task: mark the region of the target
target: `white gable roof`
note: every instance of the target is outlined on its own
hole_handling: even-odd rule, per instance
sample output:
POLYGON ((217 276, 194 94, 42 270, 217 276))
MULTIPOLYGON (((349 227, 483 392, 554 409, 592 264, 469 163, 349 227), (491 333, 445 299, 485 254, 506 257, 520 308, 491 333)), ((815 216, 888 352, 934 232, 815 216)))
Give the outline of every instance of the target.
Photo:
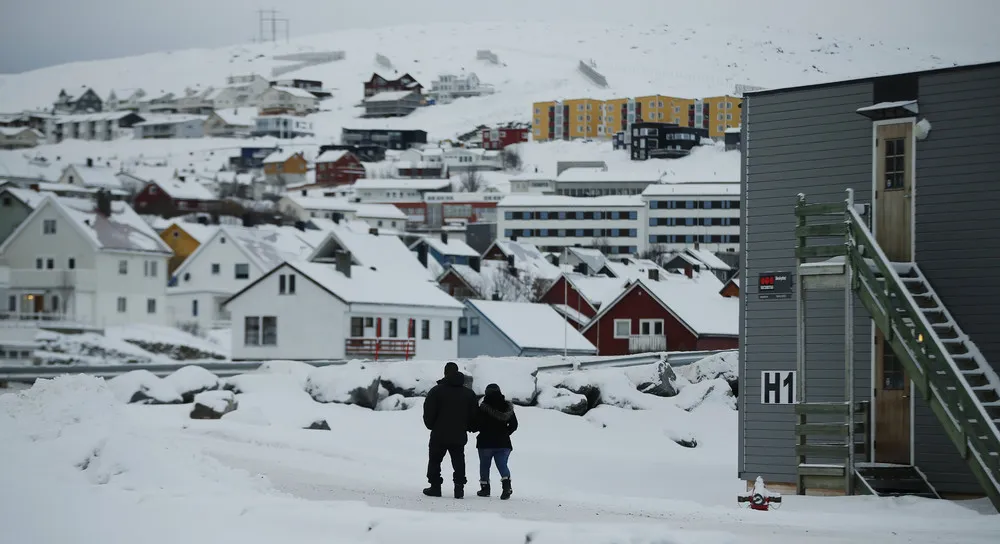
POLYGON ((290 266, 349 304, 375 304, 395 306, 417 306, 439 308, 463 309, 463 305, 441 290, 435 283, 424 281, 391 271, 374 271, 364 266, 352 266, 350 278, 337 271, 335 265, 301 261, 286 263, 290 266))
POLYGON ((89 188, 123 189, 121 181, 117 178, 114 171, 108 167, 90 167, 82 165, 71 165, 72 168, 79 178, 82 185, 89 188))
POLYGON ((536 303, 476 300, 469 299, 466 303, 478 311, 521 349, 538 349, 561 350, 565 347, 567 350, 596 352, 596 347, 571 325, 549 305, 536 303))
POLYGON ((431 272, 420 264, 414 253, 409 250, 399 237, 389 234, 374 235, 367 231, 368 225, 363 223, 355 229, 343 222, 339 224, 328 224, 327 239, 315 249, 309 257, 310 261, 315 259, 328 244, 335 243, 352 254, 354 262, 364 267, 373 268, 377 271, 391 271, 397 275, 423 280, 433 280, 431 272))
POLYGON ((216 196, 206 187, 197 181, 182 181, 175 178, 167 178, 153 183, 173 199, 205 201, 212 201, 217 200, 216 196))
POLYGON ((479 253, 462 241, 454 238, 449 238, 447 244, 439 238, 441 237, 431 236, 427 236, 423 238, 428 245, 440 254, 446 256, 480 257, 479 253))
POLYGON ((26 189, 21 189, 11 186, 10 187, 0 186, 0 193, 7 192, 32 209, 36 208, 44 199, 46 195, 40 192, 26 189))

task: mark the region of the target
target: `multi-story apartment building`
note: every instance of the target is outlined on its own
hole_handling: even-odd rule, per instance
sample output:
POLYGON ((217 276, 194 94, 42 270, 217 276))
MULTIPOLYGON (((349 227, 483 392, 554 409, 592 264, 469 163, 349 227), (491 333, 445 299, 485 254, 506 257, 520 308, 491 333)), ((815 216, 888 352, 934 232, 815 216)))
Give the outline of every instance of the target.
POLYGON ((735 252, 739 247, 741 193, 739 183, 686 183, 649 185, 642 194, 642 199, 647 207, 646 213, 647 217, 645 239, 649 246, 667 250, 682 249, 698 243, 702 248, 717 252, 735 252))
POLYGON ((554 193, 560 195, 578 197, 589 197, 619 195, 640 195, 650 185, 659 183, 662 175, 654 173, 630 173, 610 171, 599 168, 577 167, 565 170, 555 178, 554 193))
POLYGON ((587 139, 591 138, 612 139, 616 133, 623 132, 626 144, 630 143, 630 126, 636 122, 655 122, 672 123, 682 127, 705 129, 711 138, 723 138, 727 128, 739 127, 740 120, 739 111, 741 97, 728 95, 696 99, 681 98, 662 95, 650 95, 641 97, 600 100, 583 98, 559 101, 537 102, 532 105, 532 136, 534 141, 542 141, 564 139, 587 139))
POLYGON ((553 195, 510 195, 497 204, 497 238, 501 240, 520 240, 534 244, 543 251, 561 251, 567 247, 596 247, 608 254, 634 254, 645 249, 646 245, 643 237, 645 217, 645 204, 640 196, 608 196, 588 198, 581 198, 553 195))

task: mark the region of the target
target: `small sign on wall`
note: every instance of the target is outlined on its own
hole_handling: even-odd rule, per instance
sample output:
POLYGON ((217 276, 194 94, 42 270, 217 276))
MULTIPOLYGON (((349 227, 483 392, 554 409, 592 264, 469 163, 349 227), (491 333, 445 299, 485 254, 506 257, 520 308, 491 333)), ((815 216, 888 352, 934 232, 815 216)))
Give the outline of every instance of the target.
POLYGON ((758 298, 762 300, 784 299, 788 299, 792 298, 792 274, 789 272, 761 272, 758 278, 758 298))
POLYGON ((792 404, 796 403, 797 390, 796 383, 796 371, 761 371, 761 404, 792 404))

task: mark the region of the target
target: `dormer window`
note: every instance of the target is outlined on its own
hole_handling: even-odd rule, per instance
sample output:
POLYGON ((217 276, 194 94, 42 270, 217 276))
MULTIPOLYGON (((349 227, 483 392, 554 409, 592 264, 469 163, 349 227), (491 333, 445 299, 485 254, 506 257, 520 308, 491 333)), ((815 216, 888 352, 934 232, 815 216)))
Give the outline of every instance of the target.
POLYGON ((56 234, 56 219, 44 219, 43 222, 43 235, 49 235, 56 234))

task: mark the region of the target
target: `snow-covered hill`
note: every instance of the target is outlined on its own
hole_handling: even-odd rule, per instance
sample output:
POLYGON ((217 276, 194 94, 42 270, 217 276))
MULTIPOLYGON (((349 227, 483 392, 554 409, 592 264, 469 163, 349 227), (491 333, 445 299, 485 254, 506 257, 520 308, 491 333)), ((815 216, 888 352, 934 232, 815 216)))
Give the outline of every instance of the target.
POLYGON ((995 51, 969 49, 965 58, 941 58, 929 46, 886 43, 853 37, 825 35, 771 27, 764 29, 729 26, 707 22, 694 24, 543 22, 521 23, 440 23, 351 30, 301 38, 288 43, 242 45, 211 50, 174 51, 111 60, 74 63, 13 75, 0 76, 0 112, 50 106, 61 88, 71 93, 89 85, 105 97, 111 88, 144 88, 148 93, 181 92, 187 87, 223 86, 226 76, 254 72, 271 78, 271 70, 291 64, 274 57, 305 52, 345 51, 346 59, 286 73, 283 78, 319 79, 335 93, 333 98, 322 103, 325 111, 314 116, 318 138, 339 136, 341 126, 415 128, 429 130, 431 138, 451 138, 482 123, 530 119, 530 102, 560 98, 630 96, 661 94, 694 98, 732 93, 735 83, 769 87, 794 85, 935 67, 988 59, 995 51), (496 86, 497 94, 422 109, 401 120, 357 120, 364 82, 375 71, 391 76, 409 72, 427 87, 441 73, 475 72, 482 81, 496 86), (592 61, 607 78, 610 88, 597 88, 576 71, 579 60, 592 61), (499 55, 499 66, 475 59, 477 49, 488 49, 499 55), (375 63, 376 52, 390 59, 395 70, 385 70, 375 63))

